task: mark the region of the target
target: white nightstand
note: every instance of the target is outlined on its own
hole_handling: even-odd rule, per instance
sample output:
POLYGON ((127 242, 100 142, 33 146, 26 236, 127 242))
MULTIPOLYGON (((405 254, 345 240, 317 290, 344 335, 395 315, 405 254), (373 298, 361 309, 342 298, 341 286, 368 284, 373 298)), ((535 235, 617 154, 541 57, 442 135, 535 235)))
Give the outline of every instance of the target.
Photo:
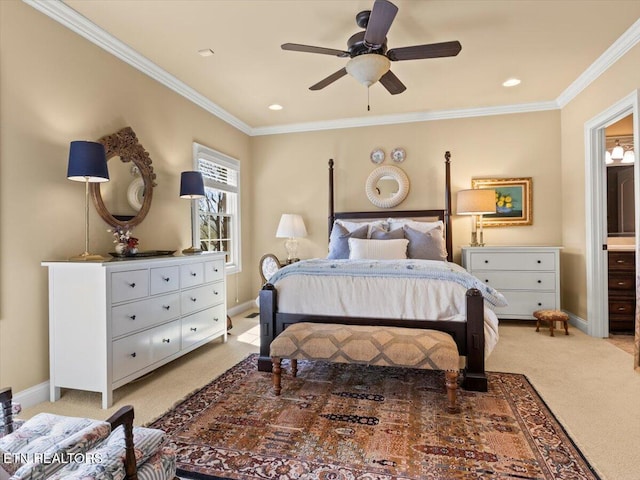
POLYGON ((506 297, 509 306, 495 309, 498 318, 535 320, 532 315, 535 310, 544 309, 560 309, 559 252, 561 247, 523 246, 498 246, 494 247, 462 247, 462 264, 465 269, 485 283, 500 291, 506 297))

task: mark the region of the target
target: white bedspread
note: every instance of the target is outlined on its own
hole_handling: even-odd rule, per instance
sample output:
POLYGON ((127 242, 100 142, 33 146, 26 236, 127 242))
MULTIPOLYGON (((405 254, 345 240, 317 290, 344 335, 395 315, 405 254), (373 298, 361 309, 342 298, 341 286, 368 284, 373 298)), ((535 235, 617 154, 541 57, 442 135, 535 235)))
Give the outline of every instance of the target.
MULTIPOLYGON (((308 267, 303 262, 312 262, 314 267, 325 262, 331 262, 338 267, 347 266, 340 262, 354 262, 349 260, 334 260, 314 259, 287 266, 276 274, 271 280, 278 292, 278 311, 285 313, 301 313, 322 315, 434 320, 465 321, 467 283, 471 281, 479 282, 476 286, 498 306, 507 305, 503 296, 491 288, 490 292, 483 283, 468 274, 462 267, 452 263, 423 260, 407 260, 423 270, 431 264, 442 271, 445 264, 449 274, 465 276, 462 283, 440 278, 424 278, 420 275, 396 276, 386 271, 385 276, 353 274, 335 267, 335 274, 330 274, 325 270, 321 275, 311 274, 308 267)), ((498 320, 489 302, 485 300, 484 316, 485 346, 485 356, 489 355, 498 341, 498 320)), ((389 269, 398 269, 396 261, 369 261, 374 269, 386 268, 384 264, 388 262, 389 269)))

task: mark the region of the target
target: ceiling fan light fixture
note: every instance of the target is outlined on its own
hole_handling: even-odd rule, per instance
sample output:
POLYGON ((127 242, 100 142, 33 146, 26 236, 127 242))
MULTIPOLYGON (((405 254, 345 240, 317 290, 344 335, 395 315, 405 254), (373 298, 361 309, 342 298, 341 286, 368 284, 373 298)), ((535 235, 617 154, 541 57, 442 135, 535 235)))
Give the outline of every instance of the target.
POLYGON ((368 87, 380 80, 383 75, 389 71, 390 67, 390 61, 386 56, 377 54, 370 53, 357 56, 350 59, 346 66, 346 71, 360 83, 368 87))
POLYGON ((505 81, 504 81, 502 85, 505 87, 511 87, 519 85, 521 82, 521 80, 516 78, 510 78, 505 81))
POLYGON ((612 164, 613 162, 613 158, 612 160, 611 154, 609 151, 605 151, 605 164, 612 164))
POLYGON ((278 111, 283 109, 283 106, 279 104, 272 104, 268 106, 269 109, 273 111, 278 111))
POLYGON ((635 159, 635 155, 633 150, 626 150, 621 161, 621 163, 625 163, 627 164, 634 163, 635 159))

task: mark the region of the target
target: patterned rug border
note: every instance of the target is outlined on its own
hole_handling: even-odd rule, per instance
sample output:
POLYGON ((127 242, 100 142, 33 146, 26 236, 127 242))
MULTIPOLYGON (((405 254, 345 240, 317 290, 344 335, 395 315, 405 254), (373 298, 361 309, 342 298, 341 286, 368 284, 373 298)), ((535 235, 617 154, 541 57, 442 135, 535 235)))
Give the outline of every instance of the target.
MULTIPOLYGON (((145 425, 152 428, 163 428, 155 424, 160 423, 163 418, 170 414, 175 414, 184 410, 194 397, 208 389, 214 384, 224 384, 224 386, 218 385, 217 392, 211 397, 210 402, 215 402, 225 391, 229 386, 244 378, 256 369, 258 353, 252 353, 201 387, 194 390, 185 396, 162 414, 145 425)), ((559 426, 562 433, 570 443, 573 449, 596 480, 601 480, 601 478, 582 452, 563 424, 558 419, 540 393, 525 374, 506 372, 487 372, 488 375, 496 374, 523 378, 539 400, 547 415, 559 426)), ((185 470, 178 467, 177 474, 182 478, 197 480, 235 480, 239 477, 225 477, 204 473, 185 470)), ((205 412, 206 403, 199 409, 196 418, 205 412)), ((188 405, 189 409, 193 409, 193 405, 188 405)), ((327 461, 327 466, 331 466, 327 461)))

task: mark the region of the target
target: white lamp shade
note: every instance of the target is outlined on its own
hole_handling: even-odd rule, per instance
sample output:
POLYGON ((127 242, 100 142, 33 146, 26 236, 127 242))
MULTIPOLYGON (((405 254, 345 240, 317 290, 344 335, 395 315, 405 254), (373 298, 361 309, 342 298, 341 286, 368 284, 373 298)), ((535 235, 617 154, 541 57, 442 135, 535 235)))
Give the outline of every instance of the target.
POLYGON ((613 162, 613 158, 612 160, 611 154, 609 151, 605 151, 605 163, 608 164, 612 164, 613 162))
POLYGON ((623 158, 624 154, 624 148, 620 145, 618 140, 615 147, 612 150, 611 154, 611 158, 614 160, 620 160, 623 158))
POLYGON ((621 161, 621 163, 634 163, 635 159, 635 155, 633 150, 626 150, 621 161))
POLYGON ((457 192, 457 207, 456 212, 458 215, 475 214, 487 214, 496 212, 496 206, 495 189, 469 189, 467 190, 462 190, 457 192))
POLYGON ((307 233, 305 225, 301 215, 295 214, 283 214, 281 217, 276 234, 276 238, 297 238, 306 237, 307 233))
POLYGON ((346 66, 346 71, 359 82, 368 87, 378 81, 390 68, 390 61, 386 56, 372 53, 359 55, 350 59, 346 66))

